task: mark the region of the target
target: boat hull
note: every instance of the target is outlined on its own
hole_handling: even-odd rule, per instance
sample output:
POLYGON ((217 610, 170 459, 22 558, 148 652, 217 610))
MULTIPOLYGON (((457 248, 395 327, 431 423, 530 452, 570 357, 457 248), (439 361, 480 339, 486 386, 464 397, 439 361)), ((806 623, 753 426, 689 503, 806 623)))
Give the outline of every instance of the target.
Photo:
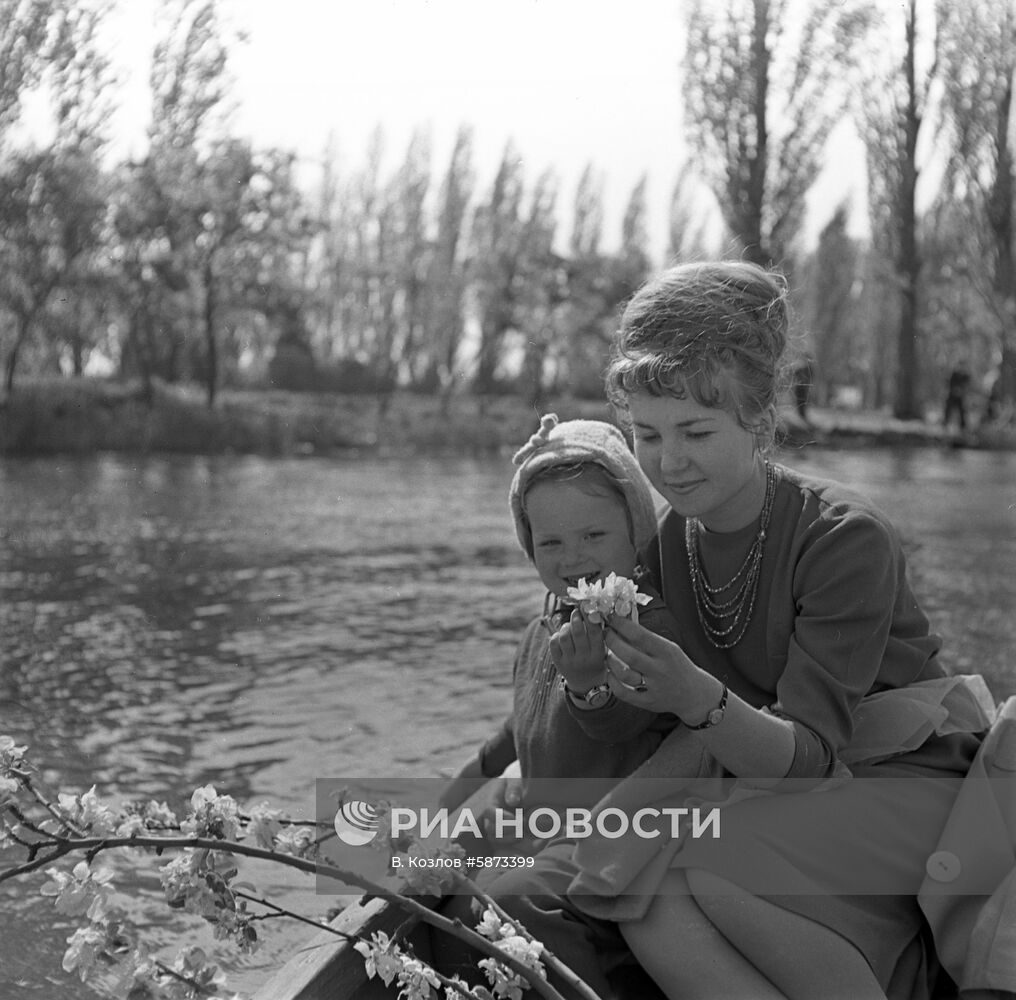
MULTIPOLYGON (((305 943, 254 995, 253 1000, 377 1000, 398 995, 395 987, 386 988, 379 979, 368 980, 363 957, 353 949, 353 942, 323 929, 305 943)), ((362 897, 347 907, 332 920, 329 926, 346 934, 368 938, 374 931, 382 931, 390 935, 396 928, 405 925, 407 930, 424 931, 417 919, 408 915, 403 909, 377 897, 366 902, 362 897)), ((420 941, 413 940, 418 955, 423 946, 420 941)), ((418 933, 416 937, 425 939, 427 935, 418 933)))

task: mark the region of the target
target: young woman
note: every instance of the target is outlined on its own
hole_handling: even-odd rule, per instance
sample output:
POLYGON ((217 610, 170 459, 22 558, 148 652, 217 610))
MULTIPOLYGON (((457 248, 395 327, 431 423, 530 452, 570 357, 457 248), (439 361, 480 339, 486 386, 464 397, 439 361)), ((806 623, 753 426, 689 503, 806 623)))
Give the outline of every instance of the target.
MULTIPOLYGON (((679 624, 676 643, 625 621, 612 621, 606 642, 616 697, 683 721, 648 762, 624 783, 627 809, 639 805, 639 775, 666 776, 670 759, 685 766, 693 749, 738 792, 721 801, 721 836, 694 840, 577 842, 568 902, 524 898, 504 901, 550 949, 566 939, 578 972, 596 968, 596 956, 575 957, 575 927, 581 917, 615 921, 639 962, 672 1000, 787 997, 810 1000, 918 997, 926 987, 928 955, 916 895, 959 786, 990 723, 991 705, 978 697, 977 684, 946 676, 935 637, 909 583, 903 547, 891 523, 871 502, 842 486, 770 462, 788 323, 783 279, 747 263, 678 265, 641 288, 626 307, 606 378, 608 395, 633 434, 635 457, 669 507, 646 557, 651 578, 679 624)), ((670 805, 679 806, 697 793, 675 769, 670 805)), ((656 782, 644 803, 662 806, 656 782)))

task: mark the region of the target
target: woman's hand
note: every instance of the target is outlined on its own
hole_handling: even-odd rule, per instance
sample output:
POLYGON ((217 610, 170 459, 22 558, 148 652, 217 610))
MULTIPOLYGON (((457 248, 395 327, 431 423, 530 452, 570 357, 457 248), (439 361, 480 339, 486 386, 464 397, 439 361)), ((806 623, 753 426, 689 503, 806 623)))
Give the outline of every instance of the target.
POLYGON ((569 620, 550 637, 550 655, 558 671, 572 690, 578 693, 584 692, 605 680, 605 662, 604 629, 598 624, 591 624, 586 621, 577 609, 572 612, 569 620))
MULTIPOLYGON (((692 662, 679 645, 627 620, 611 618, 606 638, 609 683, 616 696, 636 706, 660 713, 669 711, 691 726, 698 727, 716 706, 723 687, 718 679, 692 662)), ((710 753, 732 774, 753 779, 767 788, 787 775, 794 760, 796 742, 793 723, 753 707, 733 693, 729 692, 722 722, 701 731, 710 753)))
POLYGON ((660 713, 668 712, 687 719, 700 709, 703 716, 710 707, 716 682, 689 659, 680 646, 627 619, 614 616, 609 621, 605 642, 607 653, 608 682, 617 697, 637 706, 660 713))

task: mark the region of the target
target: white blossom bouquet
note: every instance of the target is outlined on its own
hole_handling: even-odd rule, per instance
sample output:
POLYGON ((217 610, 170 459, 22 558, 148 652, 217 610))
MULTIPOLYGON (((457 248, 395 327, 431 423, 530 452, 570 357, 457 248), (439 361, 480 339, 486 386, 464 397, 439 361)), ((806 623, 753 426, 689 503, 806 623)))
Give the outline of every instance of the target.
POLYGON ((634 581, 611 572, 606 578, 589 583, 582 577, 577 587, 567 588, 567 597, 577 606, 584 617, 591 623, 604 623, 613 614, 638 622, 638 606, 645 605, 651 602, 651 596, 639 592, 634 581))

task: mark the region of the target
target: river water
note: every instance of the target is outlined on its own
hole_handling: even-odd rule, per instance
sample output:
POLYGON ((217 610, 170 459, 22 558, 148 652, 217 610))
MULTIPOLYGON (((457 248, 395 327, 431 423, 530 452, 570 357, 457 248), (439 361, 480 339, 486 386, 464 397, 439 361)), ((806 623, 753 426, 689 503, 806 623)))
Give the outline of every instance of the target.
MULTIPOLYGON (((44 778, 64 788, 124 798, 156 797, 181 810, 192 789, 209 782, 247 806, 267 799, 297 816, 313 817, 315 778, 336 776, 435 775, 452 772, 508 709, 512 652, 522 624, 540 607, 540 587, 516 544, 505 501, 510 468, 504 458, 293 459, 98 456, 0 461, 0 731, 28 744, 44 778)), ((922 603, 946 641, 946 662, 959 672, 983 672, 997 698, 1016 693, 1016 455, 974 451, 924 450, 807 451, 782 459, 806 470, 852 483, 873 497, 900 526, 922 603)), ((112 978, 88 988, 62 972, 59 961, 71 928, 38 893, 40 879, 0 885, 0 997, 85 998, 110 995, 112 978)), ((156 859, 130 881, 133 916, 157 945, 198 942, 224 959, 234 989, 249 990, 306 930, 296 925, 265 929, 266 947, 242 961, 160 902, 156 859)), ((260 888, 318 918, 334 900, 313 895, 311 882, 254 865, 243 870, 260 888)))

